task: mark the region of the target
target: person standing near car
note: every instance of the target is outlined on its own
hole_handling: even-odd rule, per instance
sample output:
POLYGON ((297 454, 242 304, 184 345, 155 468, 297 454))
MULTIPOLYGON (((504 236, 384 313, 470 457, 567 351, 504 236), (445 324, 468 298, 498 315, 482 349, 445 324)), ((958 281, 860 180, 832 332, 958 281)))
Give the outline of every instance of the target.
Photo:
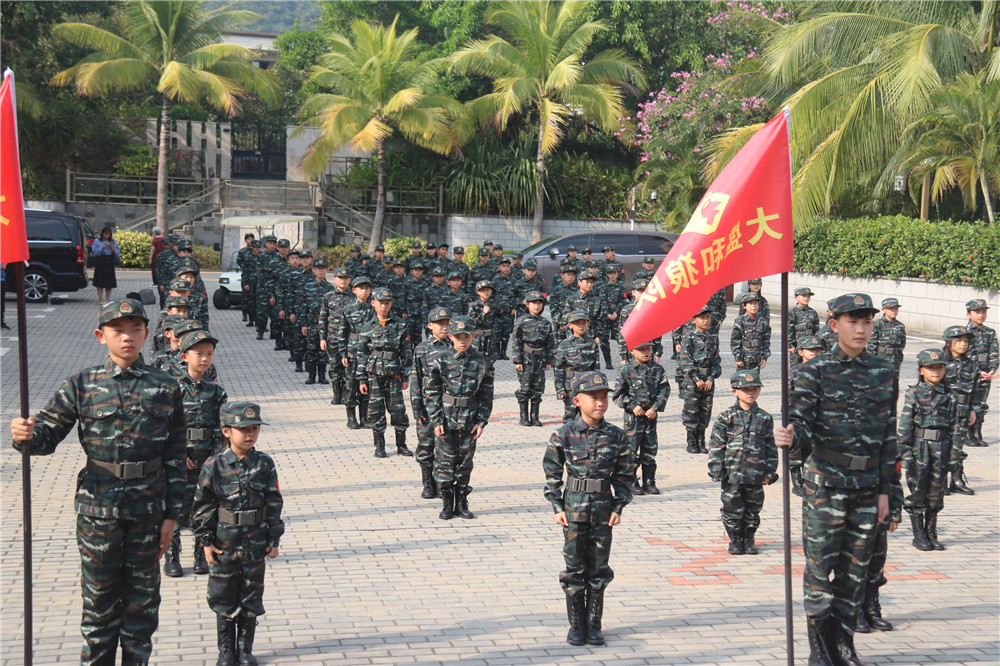
POLYGON ((101 305, 110 300, 111 290, 117 287, 115 271, 115 262, 120 256, 120 250, 112 235, 112 227, 107 225, 102 228, 99 238, 94 241, 91 252, 95 259, 93 283, 98 292, 99 304, 101 305))

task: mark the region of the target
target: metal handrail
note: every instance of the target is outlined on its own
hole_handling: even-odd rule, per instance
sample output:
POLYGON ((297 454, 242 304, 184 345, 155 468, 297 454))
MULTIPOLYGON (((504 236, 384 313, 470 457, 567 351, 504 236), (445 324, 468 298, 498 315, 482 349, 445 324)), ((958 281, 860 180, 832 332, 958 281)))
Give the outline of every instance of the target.
MULTIPOLYGON (((402 189, 394 188, 387 191, 386 211, 398 212, 425 211, 435 214, 442 214, 442 186, 435 189, 402 189), (419 200, 430 198, 430 203, 423 203, 419 200)), ((347 187, 327 182, 322 187, 323 192, 342 201, 347 197, 337 195, 337 192, 354 193, 363 206, 362 210, 371 210, 373 203, 377 201, 378 192, 377 188, 357 187, 347 187)))
MULTIPOLYGON (((191 222, 193 216, 171 225, 170 217, 173 213, 197 203, 211 204, 213 207, 199 216, 203 216, 220 208, 218 201, 204 201, 213 197, 221 190, 222 183, 218 182, 189 197, 167 210, 167 231, 191 222)), ((157 217, 156 211, 136 219, 121 229, 128 231, 147 225, 157 217)))
MULTIPOLYGON (((67 170, 66 189, 66 200, 109 203, 121 203, 145 205, 156 205, 156 196, 157 178, 145 176, 125 176, 114 174, 101 174, 79 173, 67 170), (83 184, 91 184, 90 191, 82 191, 83 184)), ((202 188, 205 182, 200 179, 168 178, 168 200, 177 200, 181 191, 189 191, 193 188, 202 188)), ((192 196, 188 194, 184 198, 192 196)))

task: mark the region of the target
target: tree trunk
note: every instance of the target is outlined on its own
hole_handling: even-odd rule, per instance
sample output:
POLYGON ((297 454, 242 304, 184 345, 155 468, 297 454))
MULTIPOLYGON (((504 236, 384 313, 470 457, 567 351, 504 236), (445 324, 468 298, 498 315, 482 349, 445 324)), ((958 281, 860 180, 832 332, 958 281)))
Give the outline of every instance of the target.
POLYGON ((381 244, 384 222, 386 203, 387 162, 384 141, 379 141, 377 151, 377 203, 373 223, 372 231, 368 249, 369 254, 374 253, 375 247, 381 244))
POLYGON ((536 167, 535 191, 535 207, 531 241, 531 245, 542 241, 544 209, 544 195, 545 163, 543 153, 543 146, 545 134, 545 126, 544 122, 540 122, 536 167))
POLYGON ((984 196, 988 220, 991 224, 995 223, 995 216, 990 197, 990 193, 988 188, 988 184, 984 170, 980 170, 980 183, 984 196))
POLYGON ((170 234, 167 222, 168 192, 168 155, 170 143, 171 108, 169 99, 164 95, 162 106, 159 137, 158 165, 157 174, 156 214, 157 224, 166 236, 170 234))

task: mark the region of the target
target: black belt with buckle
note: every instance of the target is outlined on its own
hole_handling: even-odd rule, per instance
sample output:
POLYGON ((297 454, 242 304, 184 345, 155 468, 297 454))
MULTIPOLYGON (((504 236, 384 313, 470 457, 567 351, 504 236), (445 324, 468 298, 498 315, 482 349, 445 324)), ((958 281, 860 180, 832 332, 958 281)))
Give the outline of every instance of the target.
POLYGON ((856 456, 832 451, 820 445, 813 444, 813 455, 820 459, 848 469, 852 471, 863 471, 873 469, 879 465, 880 459, 876 456, 856 456))
POLYGON ((395 360, 397 357, 397 352, 393 351, 380 351, 376 350, 371 353, 372 356, 384 359, 385 360, 395 360))
POLYGON ((448 394, 443 394, 443 403, 457 407, 466 407, 470 406, 472 402, 472 398, 468 397, 458 397, 448 394))
POLYGON ((88 458, 86 465, 88 470, 98 475, 111 476, 124 480, 129 480, 143 478, 154 473, 162 468, 162 458, 157 458, 146 461, 132 462, 111 463, 88 458))
POLYGON ((751 349, 761 346, 761 341, 753 340, 742 340, 742 347, 751 349))
POLYGON ((545 349, 542 347, 536 347, 531 345, 525 344, 524 347, 525 352, 534 355, 540 355, 545 353, 545 349))
POLYGON ((187 440, 192 442, 197 441, 203 441, 212 438, 212 429, 208 428, 187 428, 187 440))
POLYGON ((230 525, 241 527, 259 525, 265 521, 266 517, 266 508, 238 511, 234 511, 221 507, 218 510, 219 522, 230 525))
POLYGON ((475 332, 478 335, 491 335, 493 331, 493 329, 476 329, 475 332))
POLYGON ((971 398, 971 394, 956 394, 956 400, 959 405, 963 405, 969 403, 971 398))
POLYGON ((930 441, 939 441, 945 429, 939 428, 920 428, 918 427, 914 429, 914 437, 930 441))
POLYGON ((349 339, 354 340, 359 340, 361 336, 359 335, 361 334, 354 333, 350 333, 348 336, 349 339))
POLYGON ((610 479, 585 479, 574 477, 568 477, 566 484, 567 490, 576 492, 593 493, 599 493, 609 491, 611 487, 610 479))

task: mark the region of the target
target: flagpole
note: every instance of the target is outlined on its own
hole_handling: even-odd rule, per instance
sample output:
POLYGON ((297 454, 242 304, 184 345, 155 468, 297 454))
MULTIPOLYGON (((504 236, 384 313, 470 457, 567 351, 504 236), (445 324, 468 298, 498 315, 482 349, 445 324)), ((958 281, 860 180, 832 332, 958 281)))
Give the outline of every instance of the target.
MULTIPOLYGON (((30 456, 30 443, 25 442, 22 448, 23 531, 24 587, 24 666, 31 666, 32 662, 33 631, 32 622, 33 611, 32 606, 32 550, 30 456)), ((15 265, 15 285, 17 300, 17 320, 20 396, 20 418, 29 418, 29 402, 27 352, 26 317, 24 287, 24 261, 17 261, 15 265)))
MULTIPOLYGON (((792 587, 791 527, 790 520, 791 503, 790 498, 790 490, 789 447, 781 447, 781 455, 783 483, 782 486, 785 600, 786 628, 786 650, 788 666, 794 666, 794 633, 792 587)), ((784 429, 789 423, 789 356, 787 351, 788 321, 788 273, 781 273, 781 335, 780 339, 781 357, 781 422, 784 429)))

